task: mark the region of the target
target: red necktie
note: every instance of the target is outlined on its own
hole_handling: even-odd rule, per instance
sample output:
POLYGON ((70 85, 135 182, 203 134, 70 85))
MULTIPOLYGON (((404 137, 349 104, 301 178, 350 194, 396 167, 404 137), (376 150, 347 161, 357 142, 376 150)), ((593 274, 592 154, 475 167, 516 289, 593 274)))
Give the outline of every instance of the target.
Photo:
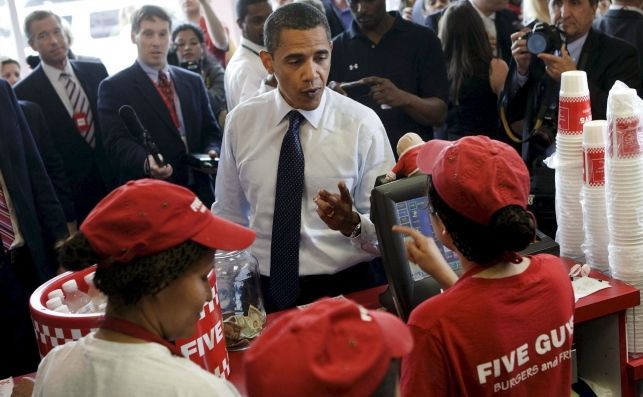
POLYGON ((0 235, 4 249, 8 251, 15 238, 13 227, 6 199, 1 185, 0 187, 0 235))
POLYGON ((171 83, 163 71, 159 70, 158 77, 158 87, 160 92, 167 107, 170 112, 170 116, 173 122, 177 129, 179 128, 179 123, 174 102, 174 91, 171 83))

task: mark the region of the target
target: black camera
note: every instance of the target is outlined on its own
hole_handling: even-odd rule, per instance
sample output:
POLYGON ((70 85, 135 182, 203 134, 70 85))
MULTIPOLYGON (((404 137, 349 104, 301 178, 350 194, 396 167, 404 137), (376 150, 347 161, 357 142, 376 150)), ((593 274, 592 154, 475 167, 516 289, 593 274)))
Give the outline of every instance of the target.
POLYGON ((557 27, 543 22, 538 22, 533 26, 532 30, 525 35, 527 48, 529 52, 536 55, 544 52, 552 54, 561 48, 565 41, 565 33, 557 27))
POLYGON ((201 67, 200 62, 189 61, 187 62, 181 62, 180 65, 181 68, 191 71, 198 74, 201 74, 201 67))

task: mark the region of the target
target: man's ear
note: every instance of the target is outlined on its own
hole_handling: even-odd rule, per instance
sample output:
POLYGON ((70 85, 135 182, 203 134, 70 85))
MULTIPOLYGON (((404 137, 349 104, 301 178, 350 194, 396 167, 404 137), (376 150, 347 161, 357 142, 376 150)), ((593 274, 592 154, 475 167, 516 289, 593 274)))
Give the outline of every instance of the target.
POLYGON ((238 20, 237 18, 236 22, 239 28, 242 33, 242 36, 244 31, 243 20, 239 19, 238 20))
POLYGON ((266 51, 262 50, 261 50, 259 54, 260 57, 263 65, 266 70, 269 74, 273 74, 273 62, 272 55, 266 51))
POLYGON ((131 42, 134 44, 136 44, 136 34, 133 32, 131 32, 131 42))

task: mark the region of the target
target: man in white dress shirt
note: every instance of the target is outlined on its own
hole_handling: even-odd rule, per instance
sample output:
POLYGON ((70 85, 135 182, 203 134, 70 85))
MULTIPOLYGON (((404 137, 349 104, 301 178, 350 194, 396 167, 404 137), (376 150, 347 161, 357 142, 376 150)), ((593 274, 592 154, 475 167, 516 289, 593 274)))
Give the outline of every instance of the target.
POLYGON ((266 20, 273 10, 268 0, 236 0, 237 23, 242 32, 240 47, 235 51, 226 68, 224 84, 228 109, 230 111, 241 102, 265 92, 272 90, 276 84, 275 80, 269 76, 262 64, 259 54, 264 48, 263 28, 266 20))
MULTIPOLYGON (((393 153, 382 123, 372 110, 326 87, 332 47, 329 27, 323 13, 311 6, 301 3, 293 3, 278 9, 266 20, 265 33, 267 51, 261 52, 262 61, 268 72, 276 76, 278 89, 250 99, 236 107, 228 116, 217 178, 216 195, 213 213, 251 228, 257 232, 257 240, 250 249, 259 261, 264 299, 269 311, 309 302, 322 296, 339 294, 366 287, 372 279, 368 262, 377 254, 375 229, 369 218, 370 194, 377 176, 386 173, 394 164, 393 153), (285 293, 273 282, 282 269, 278 263, 281 257, 275 254, 275 241, 284 238, 278 228, 277 214, 286 201, 295 210, 300 227, 295 230, 296 279, 291 294, 282 301, 279 296, 285 293), (305 162, 302 166, 303 187, 279 194, 286 136, 291 133, 293 112, 301 118, 297 144, 305 162)), ((291 160, 283 169, 300 167, 291 160)))

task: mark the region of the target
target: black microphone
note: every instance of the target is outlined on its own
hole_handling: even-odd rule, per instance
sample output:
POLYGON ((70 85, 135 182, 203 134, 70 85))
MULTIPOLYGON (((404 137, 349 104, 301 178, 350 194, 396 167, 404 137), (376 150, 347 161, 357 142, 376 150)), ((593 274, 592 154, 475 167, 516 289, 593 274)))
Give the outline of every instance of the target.
POLYGON ((119 109, 118 113, 129 131, 136 136, 140 136, 142 140, 143 145, 148 153, 152 155, 159 167, 163 167, 165 164, 159 155, 159 151, 149 132, 143 126, 135 110, 130 105, 122 105, 119 109))

